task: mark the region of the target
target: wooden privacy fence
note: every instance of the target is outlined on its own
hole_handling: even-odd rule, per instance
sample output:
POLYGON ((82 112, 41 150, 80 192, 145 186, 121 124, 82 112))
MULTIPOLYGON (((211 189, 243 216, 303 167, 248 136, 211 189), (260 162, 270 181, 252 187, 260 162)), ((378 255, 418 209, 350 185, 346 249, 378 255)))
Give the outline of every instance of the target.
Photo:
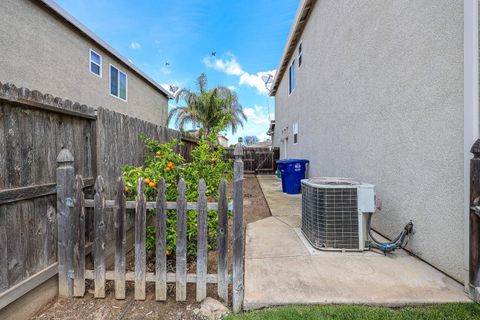
MULTIPOLYGON (((184 143, 176 149, 187 161, 191 160, 191 151, 197 144, 194 139, 183 136, 180 132, 100 107, 94 108, 27 88, 19 88, 9 83, 0 83, 0 310, 39 286, 52 279, 57 273, 57 264, 56 171, 57 167, 56 158, 62 148, 67 148, 73 154, 75 173, 83 175, 86 194, 91 195, 96 177, 101 174, 105 182, 105 197, 113 198, 115 183, 123 165, 127 164, 135 166, 142 166, 146 149, 139 135, 143 134, 164 143, 174 138, 184 143)), ((90 251, 93 232, 93 215, 87 212, 85 224, 87 231, 87 252, 90 251)), ((112 244, 114 224, 109 213, 107 217, 107 241, 112 244)), ((47 293, 53 298, 53 291, 47 293)), ((107 251, 110 260, 112 255, 107 251)))
POLYGON ((146 296, 146 282, 155 282, 155 299, 161 301, 167 299, 167 283, 176 283, 176 301, 186 301, 186 283, 196 283, 196 301, 202 301, 207 295, 207 283, 215 283, 220 298, 228 302, 228 285, 233 284, 233 312, 240 312, 243 302, 243 273, 244 253, 243 230, 243 173, 242 148, 240 143, 235 150, 233 194, 233 275, 228 274, 227 255, 228 233, 228 209, 226 183, 222 180, 219 190, 220 195, 218 203, 207 203, 206 185, 203 179, 199 182, 197 202, 187 202, 185 181, 179 180, 177 202, 167 202, 165 194, 165 180, 160 180, 157 187, 157 197, 155 202, 147 202, 144 195, 145 187, 142 177, 138 182, 136 201, 126 201, 123 180, 120 176, 116 188, 116 196, 114 200, 106 200, 104 192, 104 179, 99 175, 96 181, 94 199, 86 199, 83 190, 84 181, 80 174, 75 176, 73 165, 74 158, 67 149, 62 149, 58 157, 57 182, 58 256, 59 288, 60 295, 66 297, 82 297, 85 293, 85 279, 94 280, 94 294, 96 298, 105 298, 105 280, 114 280, 115 299, 125 299, 125 281, 134 282, 134 295, 136 300, 144 300, 146 296), (207 210, 218 210, 218 269, 216 274, 207 274, 207 210), (197 262, 195 274, 188 274, 186 262, 187 234, 187 210, 197 210, 197 262), (167 210, 177 210, 176 233, 176 273, 167 273, 166 248, 166 218, 167 210), (155 209, 156 245, 155 272, 146 272, 146 209, 155 209), (135 209, 134 229, 135 235, 135 271, 126 271, 126 209, 135 209), (85 269, 85 208, 93 208, 95 233, 93 243, 94 270, 85 269), (106 228, 106 209, 113 209, 115 251, 114 270, 108 272, 105 262, 106 228))

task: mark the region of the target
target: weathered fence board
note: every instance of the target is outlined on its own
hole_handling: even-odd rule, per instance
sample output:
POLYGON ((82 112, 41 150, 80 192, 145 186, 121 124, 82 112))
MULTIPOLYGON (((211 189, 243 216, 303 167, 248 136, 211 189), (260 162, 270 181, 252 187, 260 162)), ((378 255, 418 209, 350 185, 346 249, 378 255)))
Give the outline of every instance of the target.
POLYGON ((74 182, 74 176, 73 157, 68 149, 62 149, 57 158, 57 209, 58 231, 58 248, 59 284, 59 295, 65 297, 69 297, 73 295, 73 283, 72 278, 68 276, 68 272, 72 269, 73 252, 72 247, 73 240, 72 219, 71 207, 73 194, 74 182))
MULTIPOLYGON (((5 145, 6 141, 5 120, 5 108, 4 104, 0 101, 0 151, 3 155, 5 150, 6 150, 5 145)), ((1 157, 0 158, 0 190, 4 189, 5 187, 6 163, 6 156, 3 156, 1 157)), ((0 290, 2 290, 1 287, 2 287, 2 283, 0 281, 0 290)), ((0 86, 1 88, 1 84, 0 82, 0 86)))
POLYGON ((178 185, 177 211, 176 232, 176 301, 186 301, 186 277, 187 273, 186 262, 186 249, 187 245, 186 240, 187 223, 186 188, 185 182, 182 178, 178 185))
POLYGON ((145 300, 146 291, 146 281, 145 277, 146 271, 146 201, 144 193, 145 189, 145 185, 142 178, 138 179, 137 192, 137 196, 136 203, 137 201, 135 216, 135 300, 145 300))
POLYGON ((47 240, 46 249, 48 252, 47 257, 48 255, 48 264, 50 265, 57 262, 57 256, 58 226, 56 206, 57 196, 51 196, 46 198, 47 206, 46 216, 47 220, 47 240))
POLYGON ((196 271, 197 275, 196 296, 197 301, 201 301, 205 299, 207 295, 207 282, 206 284, 207 267, 207 207, 206 186, 205 181, 201 178, 198 188, 197 217, 197 260, 196 271))
POLYGON ((115 295, 116 299, 125 299, 125 282, 126 260, 126 232, 127 228, 126 223, 126 209, 125 186, 122 178, 118 178, 115 214, 115 295))
POLYGON ((94 250, 95 283, 95 298, 105 298, 105 274, 106 270, 105 259, 106 230, 105 223, 105 206, 104 183, 102 176, 98 176, 95 186, 95 193, 94 200, 95 204, 94 209, 95 231, 94 250))
MULTIPOLYGON (((115 209, 116 205, 114 200, 106 200, 106 209, 115 209)), ((136 201, 126 201, 126 209, 136 209, 136 201)), ((177 210, 177 202, 167 202, 167 210, 177 210)), ((196 210, 197 206, 196 202, 186 202, 187 210, 196 210)), ((85 199, 85 208, 94 208, 94 203, 92 199, 85 199)), ((218 210, 218 203, 207 203, 207 210, 218 210)), ((146 204, 146 209, 156 209, 156 202, 148 201, 146 204)))
POLYGON ((222 179, 219 189, 218 214, 218 287, 217 289, 219 297, 226 303, 228 303, 228 267, 227 263, 228 257, 228 206, 226 182, 222 179))
MULTIPOLYGON (((217 274, 207 274, 206 279, 208 284, 218 284, 218 278, 217 274)), ((196 284, 197 280, 197 275, 192 273, 187 273, 186 279, 186 283, 196 284)), ((170 272, 166 274, 167 283, 176 284, 176 273, 170 272)), ((146 272, 146 282, 156 283, 156 274, 152 272, 146 272)), ((135 282, 135 271, 126 271, 126 282, 135 282)), ((106 281, 115 281, 115 271, 106 271, 106 281)), ((94 280, 94 276, 95 270, 85 270, 85 278, 89 280, 94 280)), ((230 274, 228 277, 228 284, 232 284, 232 277, 230 274)))
MULTIPOLYGON (((23 187, 5 190, 0 191, 0 205, 3 204, 22 201, 25 200, 29 200, 37 198, 41 198, 50 195, 56 195, 57 187, 57 183, 46 184, 40 185, 23 187)), ((94 178, 85 178, 84 183, 85 187, 89 187, 93 186, 94 178)))
POLYGON ((45 268, 49 265, 48 256, 49 243, 48 242, 48 235, 47 231, 48 223, 47 217, 45 213, 47 212, 47 198, 42 197, 33 200, 34 204, 35 226, 35 234, 31 235, 35 240, 33 241, 35 242, 30 248, 35 252, 36 260, 31 266, 35 273, 45 268))
POLYGON ((167 299, 167 269, 166 252, 167 216, 167 205, 165 191, 165 181, 162 177, 158 183, 157 190, 156 215, 156 287, 156 300, 163 301, 167 299))
POLYGON ((83 191, 84 187, 82 175, 77 175, 75 179, 75 184, 73 204, 74 205, 73 212, 73 229, 75 237, 74 240, 74 259, 73 263, 74 279, 74 296, 80 297, 84 295, 85 291, 85 277, 84 273, 85 269, 85 212, 84 199, 85 197, 83 191))
POLYGON ((243 163, 242 159, 243 153, 242 146, 238 143, 234 152, 235 157, 234 168, 234 175, 233 206, 234 217, 233 226, 234 235, 233 244, 233 253, 234 257, 233 264, 233 311, 238 312, 242 309, 244 292, 243 281, 244 248, 243 225, 243 181, 244 177, 243 170, 243 163))
POLYGON ((7 229, 6 212, 6 206, 0 206, 0 241, 3 245, 0 246, 0 293, 8 289, 8 262, 7 241, 7 233, 8 227, 7 229))

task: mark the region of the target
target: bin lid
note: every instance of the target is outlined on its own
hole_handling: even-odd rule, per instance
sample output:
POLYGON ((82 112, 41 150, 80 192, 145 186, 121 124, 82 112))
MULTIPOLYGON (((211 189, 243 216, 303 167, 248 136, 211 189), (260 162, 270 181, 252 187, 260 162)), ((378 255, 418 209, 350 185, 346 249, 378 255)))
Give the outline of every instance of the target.
POLYGON ((282 160, 277 160, 277 164, 284 164, 301 163, 309 163, 309 160, 303 159, 280 159, 282 160))

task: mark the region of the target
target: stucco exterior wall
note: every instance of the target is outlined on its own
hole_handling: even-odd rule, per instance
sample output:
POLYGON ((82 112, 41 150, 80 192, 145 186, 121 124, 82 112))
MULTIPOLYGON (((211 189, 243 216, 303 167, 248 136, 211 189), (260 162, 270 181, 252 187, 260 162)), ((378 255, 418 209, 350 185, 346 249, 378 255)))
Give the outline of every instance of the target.
POLYGON ((99 106, 161 125, 166 126, 168 100, 165 96, 121 62, 76 30, 63 20, 50 12, 41 4, 35 5, 34 1, 24 0, 1 0, 0 5, 0 61, 0 82, 12 82, 17 86, 32 88, 94 107, 99 106), (110 95, 109 72, 110 63, 128 75, 128 93, 127 102, 110 95), (89 52, 91 48, 102 56, 102 78, 89 72, 89 52))
POLYGON ((415 232, 407 248, 426 261, 460 281, 464 280, 463 263, 464 259, 463 184, 463 1, 441 0, 385 0, 381 1, 359 0, 318 0, 303 34, 303 66, 296 70, 296 90, 288 96, 288 72, 284 75, 275 98, 276 105, 274 145, 282 148, 281 158, 285 151, 281 139, 283 129, 288 126, 288 156, 311 159, 310 176, 342 176, 351 177, 377 185, 377 195, 383 204, 383 209, 374 215, 374 228, 393 238, 411 218, 415 225, 415 232), (292 127, 294 122, 298 122, 299 135, 297 144, 293 146, 292 127))

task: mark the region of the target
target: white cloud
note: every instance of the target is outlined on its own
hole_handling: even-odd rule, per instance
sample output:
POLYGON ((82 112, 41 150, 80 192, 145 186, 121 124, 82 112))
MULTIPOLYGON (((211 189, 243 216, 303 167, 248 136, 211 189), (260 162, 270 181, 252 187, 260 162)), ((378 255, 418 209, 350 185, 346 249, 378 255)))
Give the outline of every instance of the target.
POLYGON ((268 90, 266 89, 264 81, 262 80, 262 76, 271 74, 269 75, 275 76, 276 70, 267 71, 263 72, 258 72, 255 74, 251 74, 243 70, 241 66, 238 62, 236 57, 232 54, 228 53, 225 58, 217 58, 213 56, 205 57, 203 60, 203 62, 206 66, 215 70, 223 72, 229 75, 238 76, 239 78, 239 85, 246 85, 257 89, 257 93, 262 94, 268 94, 268 90))
POLYGON ((237 89, 238 88, 232 85, 231 86, 227 86, 228 89, 232 91, 236 91, 237 89))
POLYGON ((270 121, 271 120, 268 120, 273 118, 273 114, 271 112, 270 115, 266 112, 265 112, 263 107, 261 106, 256 105, 252 108, 244 108, 243 110, 245 114, 247 117, 247 121, 252 123, 256 125, 268 125, 270 121))
POLYGON ((235 56, 231 54, 227 54, 227 58, 223 59, 214 57, 215 56, 205 57, 202 62, 208 67, 220 71, 224 72, 229 75, 233 75, 240 76, 245 73, 242 69, 240 65, 236 60, 235 56))
POLYGON ((137 42, 133 41, 132 41, 130 45, 130 46, 133 50, 137 50, 141 48, 141 44, 137 42))
POLYGON ((268 140, 270 140, 270 136, 265 133, 261 133, 263 134, 257 135, 257 137, 261 143, 262 142, 268 140))

